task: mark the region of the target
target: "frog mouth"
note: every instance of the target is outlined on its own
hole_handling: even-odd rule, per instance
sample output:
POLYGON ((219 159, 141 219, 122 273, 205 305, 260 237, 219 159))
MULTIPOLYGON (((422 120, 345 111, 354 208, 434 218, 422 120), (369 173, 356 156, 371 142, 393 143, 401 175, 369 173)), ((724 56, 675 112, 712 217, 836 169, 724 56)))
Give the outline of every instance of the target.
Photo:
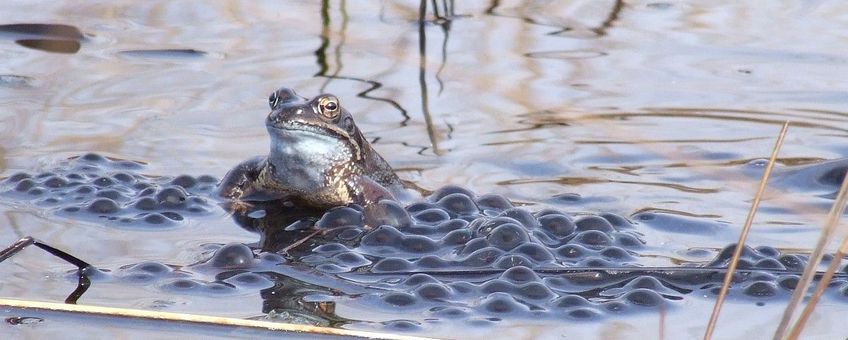
POLYGON ((268 124, 267 127, 280 132, 281 133, 289 133, 293 132, 298 133, 307 133, 328 136, 346 140, 351 139, 347 132, 331 125, 319 125, 298 121, 290 121, 282 124, 268 124))
POLYGON ((348 132, 333 125, 320 125, 312 124, 302 121, 295 120, 285 122, 281 124, 265 124, 272 136, 275 135, 285 136, 289 138, 299 134, 304 135, 308 135, 313 137, 328 138, 344 141, 344 144, 348 146, 352 149, 354 157, 358 160, 362 159, 360 146, 351 138, 348 132))

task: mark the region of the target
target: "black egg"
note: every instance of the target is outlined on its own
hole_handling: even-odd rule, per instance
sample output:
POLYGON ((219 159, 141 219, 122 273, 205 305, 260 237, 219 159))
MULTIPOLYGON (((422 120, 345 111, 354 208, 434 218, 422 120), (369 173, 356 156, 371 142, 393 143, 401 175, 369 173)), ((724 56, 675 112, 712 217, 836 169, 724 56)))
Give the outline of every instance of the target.
POLYGON ((460 193, 453 193, 443 197, 437 201, 437 205, 450 212, 454 215, 470 215, 479 213, 479 209, 474 201, 467 195, 460 193))
POLYGON ((359 211, 349 207, 337 207, 328 211, 315 223, 316 227, 323 229, 330 229, 347 226, 357 226, 362 224, 362 213, 359 211))
POLYGON ((197 184, 197 180, 193 177, 188 175, 181 175, 171 180, 170 184, 177 186, 179 186, 185 188, 190 188, 196 185, 197 184))
POLYGON ((537 227, 539 223, 536 219, 530 212, 525 209, 521 208, 511 208, 506 210, 505 210, 498 215, 500 217, 506 217, 511 218, 517 221, 527 229, 533 229, 537 227))
POLYGON ((489 244, 503 250, 510 250, 521 244, 526 243, 529 239, 527 232, 523 227, 512 223, 505 223, 493 229, 491 233, 488 234, 486 238, 489 244))
POLYGON ((217 250, 208 263, 217 268, 227 269, 250 268, 254 266, 254 255, 251 249, 245 245, 240 243, 230 243, 217 250))
POLYGON ((375 208, 368 211, 373 215, 369 215, 369 221, 373 221, 374 226, 386 225, 393 226, 397 228, 407 228, 412 225, 412 221, 406 210, 395 201, 387 200, 382 200, 375 204, 375 208))
POLYGON ((573 221, 567 216, 559 214, 550 214, 539 217, 539 222, 541 225, 541 229, 550 234, 558 238, 566 237, 570 235, 575 231, 576 227, 573 221))
POLYGON ((650 307, 657 306, 663 302, 662 296, 655 291, 643 288, 638 288, 626 293, 621 298, 632 304, 639 306, 646 307, 650 307))
POLYGON ((610 233, 616 229, 605 219, 601 217, 597 216, 586 216, 575 221, 576 229, 578 231, 596 230, 605 233, 610 233))
POLYGON ((99 198, 90 203, 87 208, 88 211, 97 214, 111 214, 117 212, 120 208, 116 202, 108 198, 99 198))
POLYGON ((756 281, 747 286, 742 291, 747 295, 755 297, 768 297, 776 295, 778 290, 777 286, 775 283, 768 281, 756 281))
POLYGON ((480 196, 477 200, 477 204, 480 208, 484 209, 499 210, 504 210, 514 207, 505 197, 495 194, 487 194, 480 196))
POLYGON ((451 194, 457 193, 462 194, 468 197, 474 197, 474 194, 470 191, 464 188, 457 186, 453 185, 449 185, 438 189, 431 194, 429 198, 431 201, 436 202, 447 196, 451 194))

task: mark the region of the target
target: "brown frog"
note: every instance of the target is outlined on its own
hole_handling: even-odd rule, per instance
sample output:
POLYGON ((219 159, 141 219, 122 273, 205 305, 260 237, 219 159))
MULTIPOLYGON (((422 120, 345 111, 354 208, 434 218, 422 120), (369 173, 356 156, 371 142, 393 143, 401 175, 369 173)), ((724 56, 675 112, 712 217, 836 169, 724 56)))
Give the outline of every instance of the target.
POLYGON ((402 192, 403 185, 390 166, 372 147, 355 124, 351 114, 342 107, 337 97, 326 93, 310 99, 299 96, 289 88, 281 88, 270 95, 269 102, 271 110, 265 122, 271 141, 269 154, 242 162, 228 173, 219 184, 218 194, 233 201, 264 201, 281 199, 314 208, 327 208, 352 204, 367 207, 383 199, 393 199, 395 194, 402 192))

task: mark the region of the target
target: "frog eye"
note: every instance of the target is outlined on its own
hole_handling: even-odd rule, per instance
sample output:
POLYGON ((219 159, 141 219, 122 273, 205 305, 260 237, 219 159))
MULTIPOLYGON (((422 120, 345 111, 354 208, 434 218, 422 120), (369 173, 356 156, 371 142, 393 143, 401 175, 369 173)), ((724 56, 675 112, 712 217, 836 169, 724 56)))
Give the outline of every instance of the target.
POLYGON ((277 93, 278 92, 274 92, 270 95, 269 100, 269 104, 271 109, 273 110, 276 106, 278 103, 280 98, 279 97, 277 93))
POLYGON ((318 103, 319 113, 326 118, 331 119, 337 118, 340 112, 340 108, 339 103, 337 98, 333 96, 327 96, 319 99, 318 103))

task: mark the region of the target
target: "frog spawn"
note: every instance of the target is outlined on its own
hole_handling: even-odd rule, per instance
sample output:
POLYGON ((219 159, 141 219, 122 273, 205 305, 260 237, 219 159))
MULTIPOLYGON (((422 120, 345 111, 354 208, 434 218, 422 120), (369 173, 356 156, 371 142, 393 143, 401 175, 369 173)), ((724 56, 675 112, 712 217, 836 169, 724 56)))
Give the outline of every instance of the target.
POLYGON ((575 217, 550 209, 532 213, 522 208, 513 207, 507 200, 495 195, 488 195, 475 202, 471 193, 456 187, 445 187, 432 195, 428 201, 415 203, 404 208, 392 201, 381 201, 383 215, 374 219, 385 223, 368 231, 362 229, 360 211, 348 208, 338 208, 327 213, 315 226, 328 230, 349 229, 342 232, 348 240, 335 238, 314 249, 312 253, 303 257, 304 262, 316 265, 332 265, 336 272, 367 269, 374 273, 386 273, 425 270, 506 269, 517 266, 533 268, 548 268, 582 266, 601 267, 624 266, 636 263, 637 250, 643 247, 643 242, 626 219, 611 214, 575 217))
POLYGON ((51 210, 62 216, 119 226, 145 227, 178 225, 184 221, 186 216, 206 215, 218 208, 208 198, 218 180, 210 176, 147 177, 138 173, 145 167, 141 163, 109 158, 96 154, 87 154, 70 160, 66 163, 47 172, 36 174, 16 173, 0 182, 0 196, 26 201, 51 210))
POLYGON ((169 265, 154 261, 148 261, 122 266, 115 270, 99 270, 94 273, 87 273, 88 277, 95 282, 110 282, 120 284, 154 286, 166 293, 185 295, 218 295, 253 294, 257 290, 274 286, 274 282, 265 275, 253 271, 266 266, 275 266, 286 261, 281 256, 266 252, 257 257, 248 246, 237 243, 225 245, 208 245, 212 252, 208 260, 186 266, 169 265))
MULTIPOLYGON (((538 318, 597 319, 606 315, 636 312, 677 305, 687 296, 710 296, 718 293, 733 245, 727 247, 702 270, 693 264, 679 272, 643 269, 639 265, 640 251, 644 246, 634 226, 625 218, 613 214, 593 215, 577 217, 551 209, 531 213, 493 195, 477 198, 456 188, 444 188, 425 201, 400 208, 393 202, 381 202, 392 206, 382 220, 392 222, 367 231, 359 230, 359 225, 346 225, 362 235, 353 242, 334 240, 316 247, 302 259, 309 264, 355 282, 368 282, 369 286, 389 290, 378 295, 358 298, 365 308, 377 308, 389 311, 398 309, 429 320, 444 318, 466 320, 471 323, 490 323, 505 318, 538 318)), ((761 303, 772 298, 787 298, 807 260, 801 256, 782 253, 771 247, 745 248, 740 268, 729 296, 761 303)), ((324 228, 344 228, 347 221, 358 221, 355 217, 328 219, 339 223, 318 225, 324 228)), ((423 324, 409 320, 400 320, 407 329, 410 322, 418 326, 423 324)), ((844 277, 838 284, 848 290, 844 277)), ((394 323, 384 326, 395 330, 394 323)))
MULTIPOLYGON (((686 297, 715 295, 725 272, 715 269, 726 267, 733 246, 724 249, 704 270, 655 271, 639 268, 640 252, 645 247, 635 226, 626 218, 611 213, 575 216, 549 208, 534 212, 512 205, 506 198, 496 195, 477 196, 459 187, 445 187, 433 193, 427 200, 403 206, 391 201, 381 202, 374 229, 363 228, 361 210, 346 206, 326 212, 313 226, 329 233, 290 251, 294 259, 286 260, 274 253, 256 254, 243 244, 217 245, 207 261, 183 267, 155 262, 138 263, 97 275, 95 279, 152 286, 170 294, 211 296, 260 293, 266 302, 263 311, 277 316, 282 311, 305 316, 311 312, 296 309, 306 304, 346 303, 390 312, 400 309, 408 312, 409 319, 370 323, 360 322, 362 327, 409 331, 447 320, 460 320, 469 324, 490 324, 506 318, 594 319, 678 305, 686 297), (280 271, 278 264, 301 264, 326 274, 306 281, 295 280, 280 271), (326 288, 330 279, 370 288, 365 292, 339 297, 326 288)), ((90 154, 73 160, 63 167, 37 175, 15 174, 0 183, 1 195, 52 209, 61 215, 118 225, 174 225, 188 216, 208 214, 215 207, 206 200, 216 180, 208 176, 151 177, 138 174, 144 165, 90 154)), ((763 303, 775 298, 785 298, 798 282, 797 272, 807 263, 804 255, 784 254, 770 247, 746 248, 730 297, 763 303)), ((843 271, 828 293, 844 300, 848 290, 843 271)), ((311 228, 309 222, 293 229, 311 228)), ((339 317, 328 313, 325 321, 339 317)))
MULTIPOLYGON (((421 262, 409 261, 410 251, 396 251, 399 256, 413 265, 412 270, 377 271, 374 264, 391 257, 395 253, 385 252, 380 256, 362 254, 356 250, 373 231, 361 231, 360 241, 323 243, 293 261, 275 253, 258 253, 243 244, 211 245, 204 247, 210 252, 205 261, 183 267, 170 266, 154 262, 145 262, 120 268, 110 275, 123 283, 152 285, 169 294, 215 296, 222 294, 246 295, 259 293, 263 298, 263 312, 275 316, 308 318, 311 323, 326 324, 341 317, 330 313, 315 316, 316 310, 341 302, 356 309, 371 310, 404 315, 404 319, 376 322, 352 321, 357 327, 399 331, 415 331, 449 321, 478 325, 492 324, 507 319, 597 320, 606 317, 676 308, 686 298, 715 295, 723 277, 722 269, 733 250, 733 245, 723 249, 713 261, 703 267, 680 267, 679 271, 653 270, 633 265, 631 270, 596 268, 592 269, 569 263, 544 262, 545 266, 531 267, 518 265, 503 269, 490 266, 469 267, 456 263, 434 270, 415 265, 421 262), (293 279, 284 268, 305 264, 323 274, 293 279), (339 282, 362 287, 362 291, 340 295, 333 289, 339 282)), ((802 256, 782 254, 771 247, 747 248, 743 252, 743 261, 754 264, 738 274, 730 292, 731 298, 763 303, 788 296, 798 279, 797 273, 773 267, 773 260, 789 266, 803 266, 807 260, 802 256)), ((830 293, 847 302, 848 283, 841 277, 833 283, 839 288, 830 293)))
MULTIPOLYGON (((242 294, 259 291, 264 300, 263 311, 276 315, 310 315, 327 323, 341 317, 332 313, 313 315, 317 307, 342 303, 357 310, 373 310, 404 315, 403 319, 375 322, 345 320, 360 327, 397 331, 414 331, 448 321, 479 325, 492 324, 507 319, 595 320, 613 316, 676 308, 687 298, 716 295, 734 246, 725 247, 710 263, 691 263, 672 270, 658 270, 640 266, 640 251, 645 248, 634 226, 625 218, 611 214, 576 216, 549 209, 533 212, 512 206, 505 199, 491 195, 477 197, 454 188, 446 188, 426 200, 403 207, 395 202, 382 201, 381 225, 371 229, 362 226, 362 211, 348 206, 327 211, 313 226, 329 233, 290 251, 288 260, 274 253, 262 252, 258 256, 246 246, 237 244, 216 247, 206 261, 167 272, 147 282, 168 293, 189 295, 242 294), (295 280, 282 268, 305 266, 321 274, 295 280), (364 290, 342 295, 330 288, 341 282, 364 290), (311 304, 309 310, 303 310, 303 303, 311 304)), ((771 247, 746 248, 730 293, 731 298, 760 304, 787 297, 798 281, 798 273, 807 261, 804 256, 782 253, 771 247)), ((830 294, 848 302, 848 283, 840 276, 830 294)))

